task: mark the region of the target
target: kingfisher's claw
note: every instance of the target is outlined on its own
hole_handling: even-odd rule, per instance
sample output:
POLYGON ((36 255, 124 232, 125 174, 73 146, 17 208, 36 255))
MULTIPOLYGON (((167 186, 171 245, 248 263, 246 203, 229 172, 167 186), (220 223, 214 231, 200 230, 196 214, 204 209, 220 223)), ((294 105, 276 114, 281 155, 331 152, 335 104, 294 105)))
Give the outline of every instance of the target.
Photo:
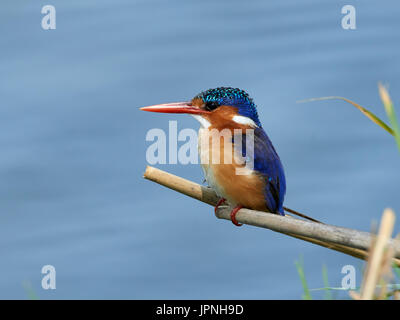
POLYGON ((217 210, 220 205, 226 202, 226 199, 222 198, 221 198, 216 205, 214 210, 216 215, 217 211, 217 210))
POLYGON ((236 219, 236 215, 238 211, 243 207, 239 205, 240 206, 235 207, 232 211, 230 215, 232 223, 237 226, 241 226, 244 224, 240 224, 236 219))

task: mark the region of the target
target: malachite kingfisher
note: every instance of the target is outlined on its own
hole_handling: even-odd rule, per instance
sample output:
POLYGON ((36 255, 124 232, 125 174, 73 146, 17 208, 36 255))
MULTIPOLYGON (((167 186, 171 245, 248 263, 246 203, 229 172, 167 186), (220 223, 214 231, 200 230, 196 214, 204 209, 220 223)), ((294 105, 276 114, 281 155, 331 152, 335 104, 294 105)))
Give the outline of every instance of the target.
POLYGON ((240 226, 235 216, 241 208, 245 208, 284 215, 283 203, 286 189, 285 175, 281 161, 272 143, 261 125, 255 104, 247 92, 237 88, 221 87, 202 92, 194 97, 191 101, 156 105, 140 108, 145 111, 167 113, 183 113, 191 115, 200 122, 199 139, 199 157, 203 158, 204 153, 223 155, 227 153, 234 153, 235 159, 242 158, 246 162, 253 161, 247 174, 237 174, 238 167, 244 168, 245 163, 236 161, 226 163, 222 161, 214 163, 213 158, 208 155, 201 163, 207 183, 217 194, 221 198, 214 210, 226 201, 232 206, 231 219, 235 225, 240 226), (233 138, 223 143, 210 143, 212 139, 224 139, 221 135, 213 137, 226 128, 231 132, 233 138), (252 133, 253 143, 253 149, 251 153, 246 150, 246 143, 249 144, 246 136, 250 129, 252 133), (237 141, 242 142, 238 147, 237 141), (238 140, 238 131, 240 136, 238 140))

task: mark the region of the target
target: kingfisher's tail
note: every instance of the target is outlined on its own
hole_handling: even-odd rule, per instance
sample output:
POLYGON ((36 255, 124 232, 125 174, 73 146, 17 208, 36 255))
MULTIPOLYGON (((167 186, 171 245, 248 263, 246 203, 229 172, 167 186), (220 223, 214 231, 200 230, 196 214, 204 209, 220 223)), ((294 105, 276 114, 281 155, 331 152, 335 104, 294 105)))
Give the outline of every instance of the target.
POLYGON ((319 223, 323 223, 321 221, 317 220, 306 215, 289 208, 284 206, 283 209, 286 211, 303 218, 308 220, 311 221, 319 223))

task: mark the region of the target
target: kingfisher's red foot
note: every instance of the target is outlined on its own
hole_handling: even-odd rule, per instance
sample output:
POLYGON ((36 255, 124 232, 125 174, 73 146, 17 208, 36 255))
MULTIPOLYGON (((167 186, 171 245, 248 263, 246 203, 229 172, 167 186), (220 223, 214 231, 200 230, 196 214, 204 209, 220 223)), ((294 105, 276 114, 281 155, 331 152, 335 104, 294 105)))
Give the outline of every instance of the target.
POLYGON ((236 216, 237 212, 244 206, 238 205, 240 206, 237 206, 232 210, 230 215, 232 223, 237 226, 242 226, 242 224, 238 223, 237 219, 236 221, 236 216))
POLYGON ((222 198, 221 198, 216 205, 214 210, 216 215, 217 211, 217 210, 220 205, 226 202, 226 199, 222 198))

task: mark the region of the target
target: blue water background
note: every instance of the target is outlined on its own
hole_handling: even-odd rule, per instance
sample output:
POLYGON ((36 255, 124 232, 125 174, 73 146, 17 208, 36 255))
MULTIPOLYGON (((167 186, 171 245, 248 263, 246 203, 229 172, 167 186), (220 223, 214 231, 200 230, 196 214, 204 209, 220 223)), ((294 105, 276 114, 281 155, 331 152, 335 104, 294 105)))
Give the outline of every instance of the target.
MULTIPOLYGON (((322 268, 326 264, 331 286, 341 286, 342 266, 352 263, 357 269, 357 285, 361 280, 361 261, 268 230, 247 226, 237 228, 227 221, 216 220, 211 207, 142 179, 146 163, 146 133, 153 128, 168 129, 168 120, 178 120, 178 129, 199 127, 191 116, 157 115, 138 111, 139 106, 188 99, 204 89, 220 86, 240 87, 248 91, 258 106, 261 121, 282 159, 287 179, 286 205, 329 223, 368 231, 386 207, 393 207, 400 215, 400 155, 391 136, 367 119, 353 107, 341 101, 329 101, 300 104, 295 101, 313 97, 340 95, 354 100, 386 119, 377 91, 377 81, 390 84, 390 91, 400 114, 400 4, 395 1, 351 1, 357 11, 357 30, 344 30, 341 26, 341 8, 347 1, 211 1, 53 0, 49 1, 3 0, 0 8, 0 298, 26 298, 32 289, 40 299, 90 298, 227 299, 300 299, 303 290, 293 261, 303 258, 306 276, 311 288, 323 287, 322 268), (55 5, 57 12, 57 30, 45 31, 41 29, 41 7, 47 4, 55 5), (49 263, 56 268, 56 290, 43 290, 41 268, 49 263)), ((198 165, 159 165, 160 168, 198 182, 204 178, 198 165)), ((313 292, 315 298, 323 298, 323 292, 313 292)))

